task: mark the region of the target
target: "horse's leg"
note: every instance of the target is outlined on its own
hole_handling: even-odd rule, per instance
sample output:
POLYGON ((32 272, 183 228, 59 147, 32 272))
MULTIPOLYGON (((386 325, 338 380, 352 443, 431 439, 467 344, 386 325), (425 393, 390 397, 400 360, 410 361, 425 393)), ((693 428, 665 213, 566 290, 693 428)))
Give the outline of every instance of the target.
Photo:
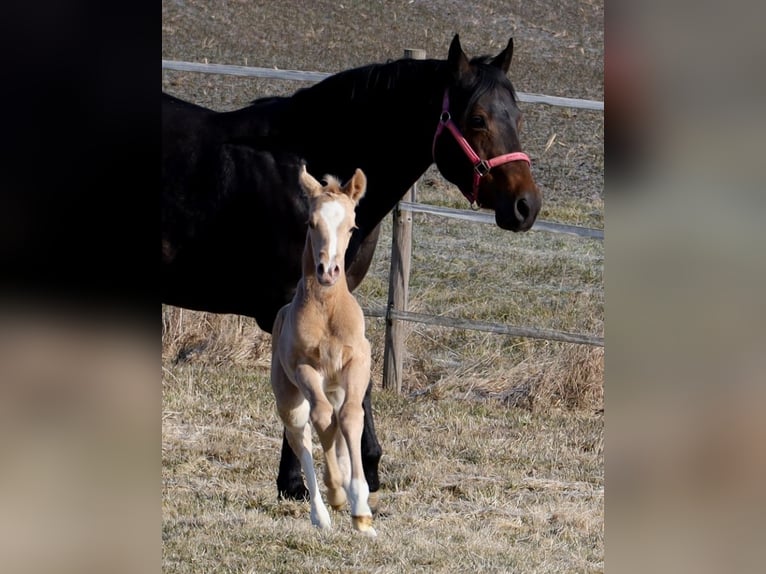
POLYGON ((278 496, 285 499, 306 500, 309 498, 309 492, 304 485, 303 478, 301 474, 301 464, 289 444, 285 431, 283 434, 283 439, 277 480, 278 496))
POLYGON ((361 438, 362 461, 366 480, 370 490, 369 504, 374 508, 378 506, 378 492, 380 485, 378 470, 379 462, 382 455, 382 449, 375 432, 371 403, 371 393, 373 385, 372 378, 369 381, 362 404, 364 413, 363 430, 361 438))
POLYGON ((365 476, 362 459, 361 440, 363 432, 365 414, 362 405, 365 389, 365 382, 369 380, 370 372, 370 362, 369 343, 366 351, 355 355, 348 363, 344 370, 344 378, 346 382, 346 397, 338 415, 338 423, 345 440, 349 455, 351 470, 351 475, 348 488, 348 495, 351 515, 354 528, 369 536, 376 536, 376 532, 372 525, 372 513, 368 500, 370 491, 365 476))
POLYGON ((380 223, 359 243, 357 248, 354 248, 354 238, 352 238, 346 253, 346 277, 349 290, 352 291, 358 286, 366 275, 372 262, 379 237, 380 231, 380 223))
POLYGON ((312 439, 310 421, 310 405, 299 389, 290 382, 278 362, 277 358, 273 356, 272 363, 271 385, 274 392, 277 411, 284 425, 284 435, 291 449, 299 461, 305 475, 308 488, 311 511, 310 516, 312 524, 321 528, 331 528, 331 523, 329 513, 322 500, 315 471, 312 450, 312 439))

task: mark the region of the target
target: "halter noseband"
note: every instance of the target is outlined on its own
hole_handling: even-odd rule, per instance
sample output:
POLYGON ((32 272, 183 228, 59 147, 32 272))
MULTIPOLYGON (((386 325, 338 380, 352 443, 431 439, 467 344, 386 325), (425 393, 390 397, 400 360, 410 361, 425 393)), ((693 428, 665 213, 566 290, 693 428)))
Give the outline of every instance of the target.
POLYGON ((449 110, 449 88, 444 91, 442 110, 432 144, 432 156, 435 163, 435 147, 437 139, 445 127, 450 131, 473 165, 474 171, 472 192, 470 196, 464 192, 463 193, 469 201, 473 209, 477 209, 479 183, 482 177, 489 173, 492 168, 498 165, 514 161, 525 161, 531 166, 530 158, 524 152, 514 152, 494 157, 488 160, 481 159, 464 137, 452 119, 449 110))

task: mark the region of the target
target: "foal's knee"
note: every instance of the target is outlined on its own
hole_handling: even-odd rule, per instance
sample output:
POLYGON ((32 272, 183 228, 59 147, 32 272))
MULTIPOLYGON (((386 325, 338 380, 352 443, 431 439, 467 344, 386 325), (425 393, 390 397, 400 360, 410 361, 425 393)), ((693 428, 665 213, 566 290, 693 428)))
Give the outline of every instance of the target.
POLYGON ((319 434, 324 434, 332 427, 333 423, 334 409, 330 403, 325 401, 319 401, 311 408, 310 417, 312 424, 319 434))
POLYGON ((361 433, 364 421, 364 412, 361 405, 346 402, 338 412, 338 421, 339 425, 342 429, 357 430, 361 433))

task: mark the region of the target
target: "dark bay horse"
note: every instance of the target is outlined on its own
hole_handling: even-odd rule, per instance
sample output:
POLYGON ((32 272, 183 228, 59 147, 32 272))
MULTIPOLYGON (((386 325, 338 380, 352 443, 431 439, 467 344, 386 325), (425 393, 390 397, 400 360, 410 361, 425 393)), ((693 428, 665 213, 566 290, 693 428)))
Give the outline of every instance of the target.
MULTIPOLYGON (((291 299, 301 274, 301 258, 307 230, 308 205, 297 179, 304 163, 312 173, 332 173, 346 182, 358 166, 367 175, 367 192, 356 208, 356 226, 344 258, 351 291, 363 280, 373 257, 381 221, 433 162, 446 179, 457 186, 470 202, 494 210, 497 226, 514 231, 527 231, 533 224, 543 201, 530 171, 529 159, 521 150, 518 133, 521 116, 513 87, 507 76, 513 53, 513 39, 498 55, 467 58, 455 34, 446 60, 400 60, 343 71, 287 97, 263 98, 236 112, 215 112, 163 93, 162 126, 162 303, 203 311, 253 316, 262 330, 271 333, 277 311, 291 299)), ((371 381, 363 403, 365 413, 362 446, 366 478, 371 492, 379 490, 378 464, 382 451, 375 435, 370 399, 371 381)), ((277 484, 281 496, 296 498, 307 497, 299 463, 284 439, 277 484)))

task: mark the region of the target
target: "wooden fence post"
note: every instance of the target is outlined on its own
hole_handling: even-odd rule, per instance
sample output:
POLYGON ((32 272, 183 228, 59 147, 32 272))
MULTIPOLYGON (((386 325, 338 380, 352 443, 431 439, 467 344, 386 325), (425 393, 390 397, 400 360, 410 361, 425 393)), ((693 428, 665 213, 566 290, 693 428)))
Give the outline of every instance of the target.
MULTIPOLYGON (((412 238, 412 215, 410 211, 400 210, 398 203, 393 212, 392 247, 389 280, 389 291, 386 318, 383 377, 382 386, 386 389, 395 389, 397 393, 401 393, 404 344, 404 322, 392 318, 391 310, 405 311, 407 307, 412 238)), ((404 49, 404 58, 425 59, 426 55, 425 50, 417 49, 404 49)), ((403 197, 403 201, 414 201, 416 190, 416 184, 403 197)))

